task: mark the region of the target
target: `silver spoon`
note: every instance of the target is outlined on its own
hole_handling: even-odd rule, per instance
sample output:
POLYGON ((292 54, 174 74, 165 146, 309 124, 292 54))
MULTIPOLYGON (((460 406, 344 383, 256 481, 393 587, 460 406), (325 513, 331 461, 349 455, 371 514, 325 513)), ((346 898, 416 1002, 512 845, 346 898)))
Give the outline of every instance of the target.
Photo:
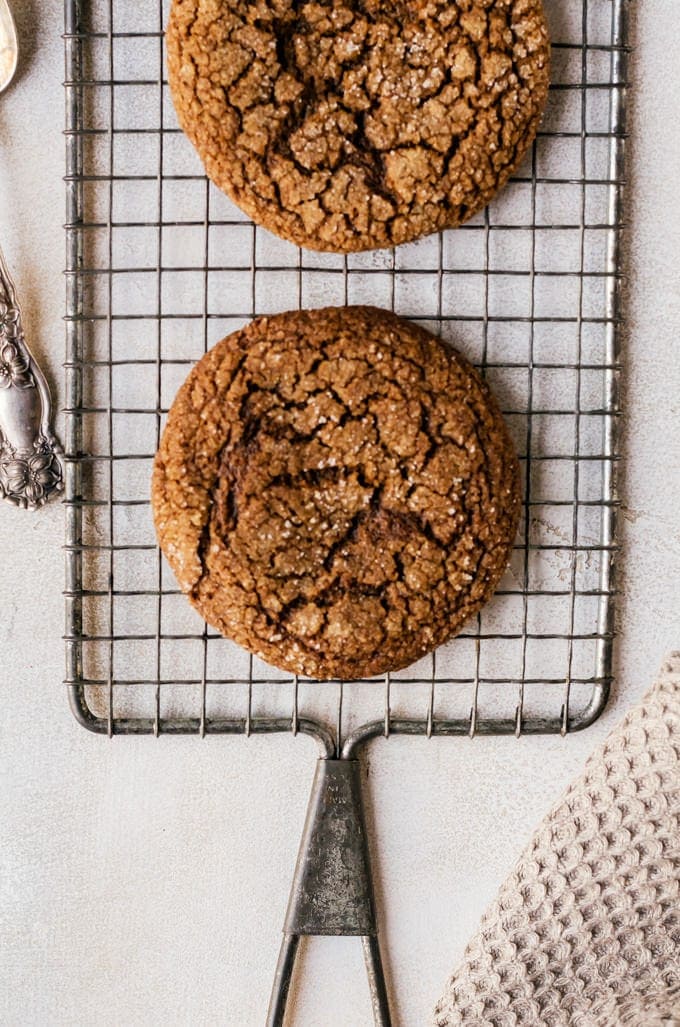
POLYGON ((52 494, 63 490, 63 471, 60 458, 62 451, 52 428, 52 408, 49 387, 24 338, 21 313, 16 297, 15 288, 0 248, 0 497, 22 508, 42 506, 52 494))
POLYGON ((0 94, 8 87, 16 72, 18 61, 18 39, 15 24, 8 0, 0 0, 0 94))
MULTIPOLYGON (((63 489, 63 470, 60 458, 62 451, 52 428, 52 408, 49 387, 24 338, 21 311, 17 301, 15 287, 0 248, 0 497, 22 508, 42 506, 53 493, 63 489)), ((8 87, 16 71, 18 60, 18 36, 8 0, 0 0, 0 93, 8 87)))

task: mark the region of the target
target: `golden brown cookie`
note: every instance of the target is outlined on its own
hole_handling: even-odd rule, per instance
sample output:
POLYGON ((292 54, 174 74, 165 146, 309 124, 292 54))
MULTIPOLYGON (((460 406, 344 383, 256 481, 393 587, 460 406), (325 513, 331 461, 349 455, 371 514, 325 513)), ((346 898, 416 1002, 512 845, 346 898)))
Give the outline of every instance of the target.
POLYGON ((518 462, 500 411, 481 377, 461 356, 426 331, 381 309, 359 307, 293 312, 258 319, 221 341, 193 369, 171 408, 154 468, 152 496, 158 539, 182 589, 209 624, 273 665, 316 678, 361 678, 404 667, 451 637, 491 596, 507 564, 521 507, 518 462))
POLYGON ((180 124, 199 152, 210 178, 258 223, 289 240, 312 249, 347 252, 395 245, 465 221, 488 203, 518 165, 536 133, 547 98, 549 79, 549 40, 542 0, 389 0, 173 0, 167 36, 169 81, 180 124))

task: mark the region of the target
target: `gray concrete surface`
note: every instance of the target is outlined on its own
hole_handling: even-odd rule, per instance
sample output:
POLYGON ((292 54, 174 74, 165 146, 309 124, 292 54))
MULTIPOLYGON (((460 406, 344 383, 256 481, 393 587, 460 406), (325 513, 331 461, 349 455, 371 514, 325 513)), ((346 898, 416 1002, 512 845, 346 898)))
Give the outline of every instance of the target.
MULTIPOLYGON (((104 740, 87 735, 71 720, 63 687, 62 510, 56 505, 35 515, 0 507, 0 991, 0 1022, 11 1027, 216 1024, 249 1027, 262 1023, 311 772, 311 753, 283 738, 266 741, 172 739, 104 740)), ((630 122, 627 336, 625 343, 625 452, 615 689, 608 712, 592 730, 571 739, 479 740, 433 747, 395 740, 375 748, 371 764, 373 815, 382 855, 379 871, 381 902, 389 894, 384 931, 390 971, 398 992, 399 1024, 425 1024, 445 978, 528 834, 609 727, 648 686, 665 652, 680 644, 680 274, 680 203, 677 184, 680 162, 677 99, 680 94, 680 8, 675 0, 646 0, 636 7, 630 122)), ((24 301, 30 338, 62 402, 64 285, 61 5, 51 0, 25 0, 16 5, 25 45, 21 79, 0 101, 0 234, 24 301)), ((296 993, 296 1023, 311 1027, 369 1024, 370 1019, 359 949, 352 941, 329 940, 308 946, 305 982, 296 993)))

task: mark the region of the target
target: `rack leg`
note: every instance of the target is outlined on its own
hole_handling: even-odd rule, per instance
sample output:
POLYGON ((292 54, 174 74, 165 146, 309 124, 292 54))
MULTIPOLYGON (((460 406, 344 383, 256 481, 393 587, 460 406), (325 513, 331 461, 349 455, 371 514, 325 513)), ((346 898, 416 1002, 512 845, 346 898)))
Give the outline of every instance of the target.
POLYGON ((284 934, 275 975, 266 1023, 266 1027, 283 1027, 289 990, 300 940, 299 935, 284 934))
POLYGON ((370 991, 375 1027, 391 1027, 391 1019, 384 972, 378 937, 374 935, 361 937, 370 991))
MULTIPOLYGON (((266 1027, 283 1027, 286 1012, 288 996, 299 945, 300 937, 296 935, 284 934, 275 975, 266 1023, 266 1027)), ((368 980, 375 1027, 391 1027, 391 1019, 382 960, 377 936, 364 936, 361 938, 368 980)))

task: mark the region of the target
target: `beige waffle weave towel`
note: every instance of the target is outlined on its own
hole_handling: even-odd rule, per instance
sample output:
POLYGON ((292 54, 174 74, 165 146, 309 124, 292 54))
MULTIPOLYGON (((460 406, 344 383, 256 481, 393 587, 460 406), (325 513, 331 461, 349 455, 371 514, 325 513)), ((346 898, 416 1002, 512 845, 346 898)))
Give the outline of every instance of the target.
POLYGON ((659 682, 587 762, 584 774, 569 790, 541 825, 483 921, 437 1007, 434 1022, 441 1027, 680 1027, 680 652, 664 666, 659 682))

